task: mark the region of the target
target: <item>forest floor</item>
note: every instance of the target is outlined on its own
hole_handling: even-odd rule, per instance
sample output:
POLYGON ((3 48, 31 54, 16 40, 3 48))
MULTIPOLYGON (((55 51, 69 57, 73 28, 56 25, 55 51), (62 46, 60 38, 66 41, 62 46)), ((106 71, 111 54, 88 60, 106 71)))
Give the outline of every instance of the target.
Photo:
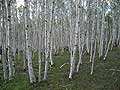
MULTIPOLYGON (((70 53, 66 52, 62 55, 60 55, 54 56, 53 61, 54 59, 54 65, 53 67, 49 69, 48 75, 48 79, 47 81, 43 81, 39 83, 30 84, 27 71, 22 72, 24 71, 21 68, 23 64, 22 63, 22 59, 20 59, 16 60, 16 73, 14 79, 10 81, 3 81, 2 72, 2 66, 0 66, 0 90, 120 90, 120 49, 116 48, 113 49, 113 50, 108 53, 108 58, 107 56, 106 60, 99 60, 97 56, 95 59, 94 71, 93 75, 90 75, 91 65, 89 62, 89 56, 84 54, 83 63, 80 67, 80 69, 79 73, 76 73, 71 80, 68 78, 69 70, 69 64, 67 64, 61 68, 60 67, 61 65, 65 63, 69 63, 69 54, 70 53)), ((34 71, 37 78, 38 72, 38 62, 37 60, 38 56, 36 53, 34 56, 34 63, 33 61, 34 71)), ((76 58, 78 58, 78 55, 76 55, 76 58)))

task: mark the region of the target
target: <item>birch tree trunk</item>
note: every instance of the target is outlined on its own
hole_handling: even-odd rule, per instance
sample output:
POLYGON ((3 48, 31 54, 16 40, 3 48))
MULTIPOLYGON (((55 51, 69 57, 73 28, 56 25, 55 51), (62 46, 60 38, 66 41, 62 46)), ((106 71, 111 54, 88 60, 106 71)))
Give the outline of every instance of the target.
POLYGON ((80 12, 79 14, 80 10, 80 5, 79 7, 80 1, 78 0, 76 0, 76 20, 75 33, 75 41, 73 45, 73 48, 70 55, 71 55, 70 58, 70 69, 69 78, 73 78, 72 77, 75 67, 75 54, 77 46, 78 33, 79 25, 80 21, 79 23, 79 16, 80 12))
POLYGON ((11 21, 11 4, 12 4, 11 0, 8 0, 7 3, 7 7, 8 13, 7 11, 8 15, 8 25, 7 38, 7 47, 8 51, 7 54, 8 60, 9 74, 9 79, 10 81, 13 77, 13 63, 12 58, 13 60, 12 55, 13 57, 12 50, 12 43, 11 38, 12 40, 12 34, 11 21))
POLYGON ((104 53, 103 48, 104 50, 103 43, 104 45, 103 39, 104 41, 104 35, 105 23, 105 2, 103 0, 102 5, 102 23, 100 35, 100 41, 99 54, 99 59, 102 55, 103 57, 103 51, 104 53))
POLYGON ((45 0, 44 3, 45 13, 44 11, 45 19, 45 67, 43 80, 47 80, 47 76, 48 68, 48 61, 49 51, 48 53, 49 49, 48 46, 48 42, 49 38, 48 40, 48 36, 47 32, 48 34, 47 27, 47 0, 45 0))
POLYGON ((51 4, 51 8, 50 21, 50 25, 49 38, 48 42, 49 41, 48 43, 49 45, 50 50, 49 48, 50 52, 50 61, 51 65, 53 65, 52 52, 52 48, 53 50, 52 45, 53 41, 52 40, 53 26, 53 23, 54 19, 53 21, 54 15, 54 0, 52 0, 51 4))
POLYGON ((7 1, 3 0, 2 3, 2 14, 1 12, 2 16, 3 20, 2 18, 2 23, 1 36, 1 43, 2 49, 1 47, 2 51, 2 57, 1 55, 3 69, 3 77, 5 81, 7 78, 7 65, 6 61, 7 63, 6 56, 6 34, 5 21, 5 16, 6 12, 5 14, 6 10, 5 3, 7 1))
POLYGON ((26 39, 25 37, 26 41, 26 57, 28 61, 28 69, 30 81, 30 83, 36 82, 36 79, 33 71, 32 62, 32 54, 31 50, 30 37, 30 33, 28 19, 29 21, 29 9, 28 4, 29 6, 29 1, 27 0, 23 1, 25 2, 25 33, 26 39))

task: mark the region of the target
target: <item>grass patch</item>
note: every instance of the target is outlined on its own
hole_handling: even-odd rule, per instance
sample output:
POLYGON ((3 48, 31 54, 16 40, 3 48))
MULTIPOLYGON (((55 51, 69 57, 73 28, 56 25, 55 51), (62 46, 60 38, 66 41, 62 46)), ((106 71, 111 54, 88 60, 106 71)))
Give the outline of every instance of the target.
MULTIPOLYGON (((93 75, 90 75, 91 65, 89 62, 89 56, 84 54, 83 63, 80 67, 80 72, 74 75, 72 80, 71 81, 68 77, 69 71, 69 66, 68 64, 62 67, 61 69, 59 68, 62 64, 70 62, 69 61, 69 54, 66 50, 63 54, 64 55, 58 55, 53 57, 54 62, 54 66, 50 69, 49 68, 48 76, 48 80, 43 82, 31 84, 30 85, 27 71, 22 71, 20 72, 19 70, 22 66, 21 61, 22 63, 21 59, 17 60, 16 61, 16 65, 19 66, 16 71, 16 73, 14 79, 11 81, 3 81, 2 76, 2 67, 0 67, 1 68, 0 71, 0 90, 120 90, 120 72, 118 71, 112 71, 109 69, 113 69, 120 70, 120 49, 118 49, 114 48, 113 51, 109 52, 108 56, 106 60, 99 60, 97 56, 95 59, 95 62, 94 71, 93 75)), ((36 77, 38 74, 38 56, 37 52, 35 53, 34 54, 33 61, 33 65, 36 77)), ((44 71, 44 64, 43 62, 42 68, 44 71)), ((76 56, 76 60, 78 57, 79 56, 76 56)))

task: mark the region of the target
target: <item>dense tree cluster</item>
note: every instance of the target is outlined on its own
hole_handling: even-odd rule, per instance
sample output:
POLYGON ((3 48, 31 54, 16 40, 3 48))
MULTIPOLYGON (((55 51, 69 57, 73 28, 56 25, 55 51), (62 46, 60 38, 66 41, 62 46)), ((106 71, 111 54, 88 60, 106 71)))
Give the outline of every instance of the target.
POLYGON ((111 50, 115 47, 120 47, 120 0, 24 0, 24 5, 17 8, 17 4, 16 0, 0 0, 0 37, 1 35, 0 42, 0 51, 3 69, 3 74, 4 80, 10 79, 11 81, 14 77, 15 71, 15 65, 16 55, 20 56, 21 51, 23 55, 23 65, 22 69, 27 69, 29 74, 30 82, 31 83, 38 81, 47 80, 48 68, 54 65, 53 55, 57 55, 60 51, 61 55, 65 50, 68 50, 70 55, 70 59, 69 63, 70 65, 69 78, 72 78, 75 72, 78 72, 80 67, 84 62, 83 58, 83 54, 86 53, 89 55, 89 60, 91 64, 91 74, 93 74, 94 68, 95 57, 98 55, 100 59, 106 60, 107 55, 109 50, 111 50), (38 61, 39 67, 38 80, 36 80, 32 63, 33 59, 32 58, 33 53, 37 51, 39 57, 38 61), (44 62, 44 75, 42 78, 42 74, 41 66, 44 62), (77 63, 75 56, 78 50, 79 54, 79 59, 77 63))

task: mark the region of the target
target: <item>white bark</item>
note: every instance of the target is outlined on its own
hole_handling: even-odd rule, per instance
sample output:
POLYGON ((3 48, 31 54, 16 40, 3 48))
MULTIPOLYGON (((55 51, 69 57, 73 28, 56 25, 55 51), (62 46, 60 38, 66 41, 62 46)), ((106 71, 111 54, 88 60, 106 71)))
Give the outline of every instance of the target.
POLYGON ((77 46, 78 33, 79 25, 79 15, 80 13, 79 14, 80 10, 79 4, 81 2, 78 0, 76 0, 76 21, 75 34, 75 38, 74 36, 75 40, 75 42, 74 42, 72 50, 71 48, 70 61, 70 69, 69 78, 73 78, 72 77, 75 67, 75 54, 77 46))
POLYGON ((44 3, 45 7, 44 5, 45 11, 44 13, 45 17, 45 67, 43 80, 46 80, 47 79, 48 65, 48 60, 49 52, 48 52, 49 50, 48 46, 48 42, 49 38, 48 40, 48 36, 47 32, 48 34, 47 27, 47 0, 45 0, 44 3))
POLYGON ((36 82, 36 79, 33 71, 32 62, 32 55, 30 43, 30 35, 29 37, 30 33, 29 28, 28 18, 29 20, 29 14, 28 16, 29 12, 28 8, 29 10, 28 5, 28 0, 25 0, 25 29, 26 43, 26 57, 28 61, 28 69, 30 81, 30 83, 36 82))

